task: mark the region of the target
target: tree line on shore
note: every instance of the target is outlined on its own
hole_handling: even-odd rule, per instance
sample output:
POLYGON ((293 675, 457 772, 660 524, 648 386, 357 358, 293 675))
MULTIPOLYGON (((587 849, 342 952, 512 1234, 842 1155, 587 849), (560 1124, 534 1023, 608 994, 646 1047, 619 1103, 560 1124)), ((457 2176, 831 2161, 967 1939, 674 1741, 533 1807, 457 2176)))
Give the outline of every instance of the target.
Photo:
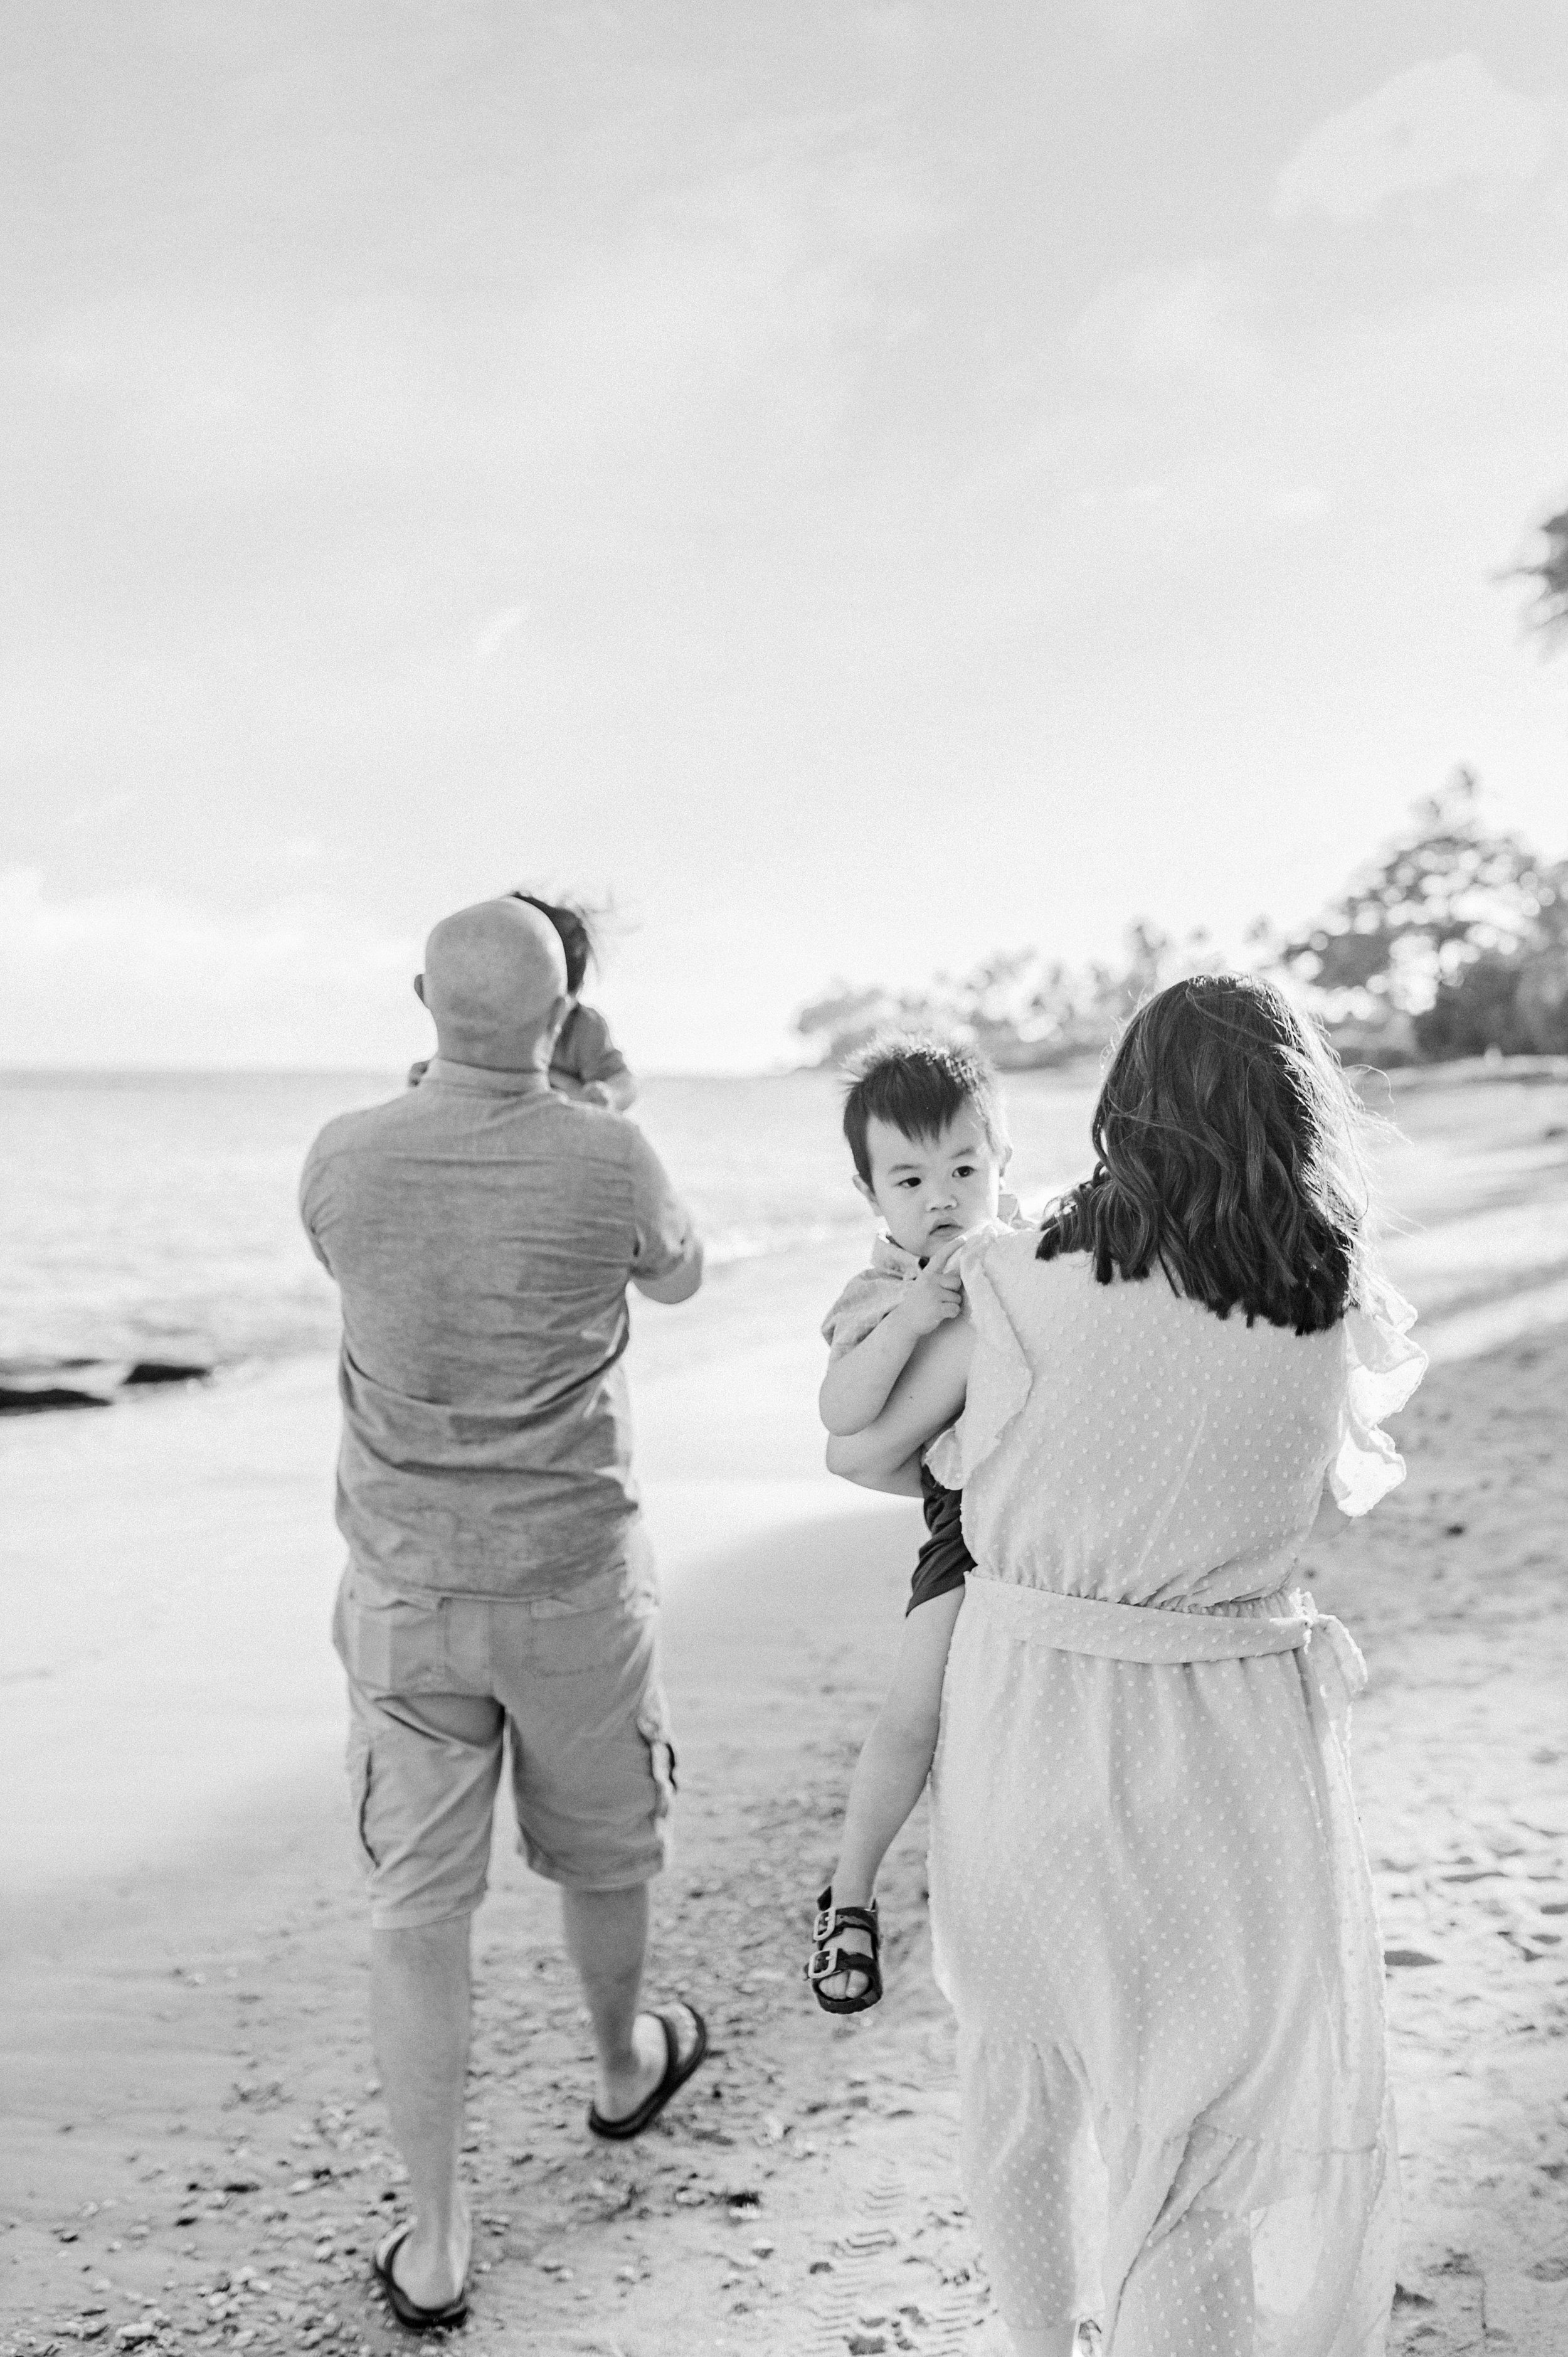
MULTIPOLYGON (((1439 793, 1418 802, 1410 823, 1315 922, 1287 935, 1262 919, 1249 930, 1247 963, 1279 978, 1316 1014, 1346 1060, 1386 1065, 1498 1053, 1568 1054, 1568 859, 1547 861, 1517 834, 1486 825, 1475 774, 1462 769, 1439 793)), ((1129 928, 1120 959, 1074 969, 1029 949, 994 954, 969 972, 906 991, 840 984, 802 1007, 795 1021, 801 1039, 825 1060, 839 1063, 886 1029, 932 1029, 973 1042, 1003 1071, 1055 1066, 1097 1052, 1149 991, 1220 963, 1203 932, 1176 939, 1143 920, 1129 928)))
MULTIPOLYGON (((1346 1060, 1389 1065, 1487 1054, 1568 1054, 1568 858, 1546 859, 1517 834, 1487 825, 1476 773, 1462 767, 1439 792, 1416 803, 1410 822, 1314 922, 1287 934, 1262 918, 1248 931, 1248 963, 1283 981, 1320 1020, 1346 1060)), ((1145 995, 1185 974, 1220 963, 1202 931, 1176 940, 1143 919, 1130 927, 1119 959, 1074 969, 1029 949, 995 953, 968 973, 904 991, 838 983, 800 1009, 794 1025, 804 1044, 825 1062, 842 1062, 886 1029, 933 1029, 973 1042, 1004 1071, 1058 1065, 1098 1052, 1145 995)), ((1568 509, 1542 526, 1546 551, 1538 564, 1519 569, 1537 585, 1534 624, 1549 640, 1568 635, 1568 509)))

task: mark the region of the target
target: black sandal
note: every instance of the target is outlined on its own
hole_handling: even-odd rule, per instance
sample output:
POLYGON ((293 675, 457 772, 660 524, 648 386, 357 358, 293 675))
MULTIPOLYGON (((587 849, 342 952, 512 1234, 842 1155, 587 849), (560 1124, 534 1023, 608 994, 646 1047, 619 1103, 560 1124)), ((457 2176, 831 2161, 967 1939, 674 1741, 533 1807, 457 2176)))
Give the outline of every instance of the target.
POLYGON ((855 1906, 834 1909, 831 1882, 819 1895, 813 1927, 813 1948, 804 1971, 819 2007, 832 2014, 847 2016, 868 2008, 882 1999, 883 1986, 879 1963, 880 1934, 875 1897, 866 1908, 855 1906), (842 1973, 857 1976, 865 1986, 848 1996, 829 1996, 821 1985, 842 1973), (871 1943, 869 1953, 846 1951, 838 1939, 845 1928, 868 1932, 871 1943))
POLYGON ((628 2140, 639 2135, 651 2124, 677 2091, 683 2086, 708 2054, 708 2032, 703 2017, 688 2001, 679 2000, 682 2009, 689 2016, 694 2029, 693 2045, 682 2061, 679 2048, 679 2025, 671 2008, 654 2014, 663 2031, 666 2048, 666 2065, 660 2081, 635 2111, 620 2117, 607 2119, 592 2104, 586 2122, 593 2135, 610 2140, 628 2140))
POLYGON ((413 2301, 397 2281, 392 2269, 396 2253, 413 2227, 411 2220, 392 2229, 377 2247, 372 2257, 373 2272, 398 2321, 413 2332, 446 2331, 465 2322, 468 2310, 466 2287, 449 2302, 439 2308, 425 2308, 413 2301))

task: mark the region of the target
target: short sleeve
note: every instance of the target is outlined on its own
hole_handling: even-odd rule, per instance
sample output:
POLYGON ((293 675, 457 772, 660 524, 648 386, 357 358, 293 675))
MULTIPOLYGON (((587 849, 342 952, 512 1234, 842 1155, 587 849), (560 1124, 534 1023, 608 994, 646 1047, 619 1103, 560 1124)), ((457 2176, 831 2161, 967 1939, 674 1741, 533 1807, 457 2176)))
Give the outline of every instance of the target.
POLYGON ((580 1002, 573 1010, 563 1030, 552 1060, 552 1069, 583 1084, 605 1082, 628 1070, 626 1060, 614 1042, 605 1017, 595 1008, 580 1002))
POLYGON ((301 1174, 298 1200, 301 1221, 312 1251, 318 1262, 330 1273, 330 1265, 321 1241, 317 1226, 320 1215, 324 1168, 319 1139, 311 1146, 301 1174))
POLYGON ((634 1224, 633 1269, 639 1277, 659 1277, 676 1268, 688 1255, 695 1240, 694 1221, 675 1192, 656 1154, 634 1123, 624 1124, 628 1139, 634 1224))
POLYGON ((1364 1514, 1405 1478, 1405 1466, 1391 1439, 1379 1426, 1405 1405, 1419 1384, 1428 1363, 1426 1354, 1409 1336, 1416 1317, 1412 1306, 1386 1285, 1373 1286, 1362 1306, 1350 1308, 1345 1318, 1346 1382, 1336 1454, 1328 1469, 1329 1488, 1339 1510, 1350 1518, 1364 1514))
POLYGON ((856 1275, 846 1285, 822 1322, 821 1333, 830 1347, 830 1365, 837 1361, 873 1332, 897 1304, 903 1289, 900 1278, 870 1268, 856 1275))
POLYGON ((965 1248, 958 1256, 968 1308, 975 1330, 975 1347, 971 1365, 964 1409, 955 1424, 935 1438, 925 1453, 925 1462, 936 1480, 949 1489, 962 1489, 988 1457, 1029 1399, 1034 1373, 995 1282, 1004 1257, 1033 1259, 1037 1236, 1032 1229, 1026 1234, 994 1233, 965 1248))

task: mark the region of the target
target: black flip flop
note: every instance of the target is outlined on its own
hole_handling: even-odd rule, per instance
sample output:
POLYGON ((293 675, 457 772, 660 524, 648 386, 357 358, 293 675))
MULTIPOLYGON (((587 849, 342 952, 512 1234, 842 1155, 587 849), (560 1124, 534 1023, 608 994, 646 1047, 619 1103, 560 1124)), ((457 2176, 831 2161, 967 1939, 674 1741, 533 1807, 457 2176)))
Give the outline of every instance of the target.
POLYGON ((709 2050, 706 2025, 695 2007, 682 2002, 697 2030, 693 2046, 684 2061, 680 2061, 678 2026, 671 2012, 657 2012, 654 2017, 663 2029, 667 2050, 666 2067, 660 2083, 637 2110, 624 2117, 607 2121, 595 2106, 590 2107, 587 2123, 592 2133, 603 2138, 623 2140, 634 2137, 647 2128, 700 2065, 709 2050))
POLYGON ((424 2308, 411 2299, 395 2279, 392 2266, 397 2251, 412 2231, 413 2220, 392 2229, 377 2248, 373 2259, 373 2271, 398 2321, 411 2331, 421 2332, 451 2329, 465 2322, 468 2310, 466 2288, 451 2303, 440 2308, 424 2308))

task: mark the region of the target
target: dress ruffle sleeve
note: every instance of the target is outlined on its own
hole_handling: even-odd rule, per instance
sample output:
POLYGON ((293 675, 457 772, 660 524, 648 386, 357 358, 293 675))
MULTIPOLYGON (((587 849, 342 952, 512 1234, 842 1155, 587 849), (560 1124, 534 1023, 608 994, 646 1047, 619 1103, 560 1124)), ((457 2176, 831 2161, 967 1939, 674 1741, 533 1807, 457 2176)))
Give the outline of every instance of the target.
POLYGON ((1389 1286, 1375 1284, 1362 1306, 1350 1308, 1345 1318, 1347 1378, 1337 1453, 1327 1470, 1331 1492, 1341 1512, 1351 1518, 1364 1514, 1405 1478, 1405 1463, 1380 1424, 1404 1406, 1423 1377, 1428 1355, 1409 1336, 1416 1314, 1412 1306, 1389 1286))
POLYGON ((1033 1371, 995 1285, 992 1265, 997 1252, 1033 1254, 1036 1238, 1032 1229, 1024 1238, 1006 1232, 976 1241, 959 1254, 959 1264, 976 1340, 964 1409, 955 1424, 940 1435, 926 1450, 926 1462, 936 1480, 950 1489, 962 1489, 994 1448, 1030 1397, 1033 1371))

